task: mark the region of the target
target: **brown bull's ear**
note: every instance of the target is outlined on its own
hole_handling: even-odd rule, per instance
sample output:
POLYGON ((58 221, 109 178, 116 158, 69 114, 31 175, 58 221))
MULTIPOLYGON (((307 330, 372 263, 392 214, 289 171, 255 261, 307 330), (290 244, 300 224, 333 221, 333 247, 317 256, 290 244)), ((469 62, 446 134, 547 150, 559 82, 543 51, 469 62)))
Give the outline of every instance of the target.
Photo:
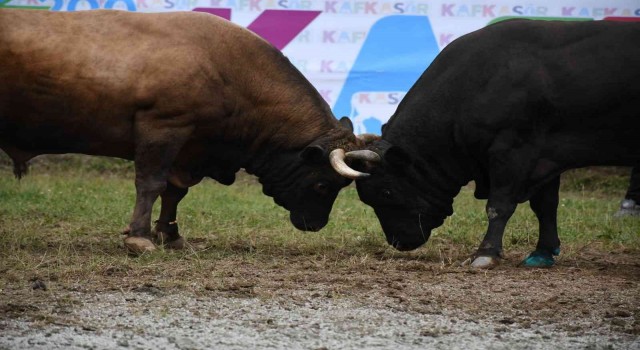
POLYGON ((356 135, 356 137, 364 142, 366 146, 367 145, 372 144, 372 143, 381 139, 381 136, 375 134, 369 133, 366 133, 362 134, 356 135))
POLYGON ((404 168, 412 164, 412 159, 409 153, 408 153, 403 149, 397 146, 391 146, 384 154, 384 160, 388 163, 396 167, 400 168, 404 168))
POLYGON ((342 126, 352 132, 354 131, 353 125, 351 121, 351 119, 345 116, 341 118, 340 119, 339 121, 342 126))
POLYGON ((327 152, 325 148, 319 145, 310 145, 305 148, 300 155, 302 159, 308 162, 316 163, 320 163, 324 161, 328 157, 327 152))

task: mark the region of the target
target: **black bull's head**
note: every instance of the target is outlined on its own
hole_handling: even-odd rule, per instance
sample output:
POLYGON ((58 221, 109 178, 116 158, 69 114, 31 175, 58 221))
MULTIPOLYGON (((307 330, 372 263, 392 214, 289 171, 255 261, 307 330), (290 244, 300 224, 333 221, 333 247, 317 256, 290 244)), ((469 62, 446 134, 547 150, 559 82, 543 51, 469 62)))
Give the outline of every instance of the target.
POLYGON ((434 188, 429 189, 427 182, 415 169, 410 156, 400 148, 388 145, 382 141, 369 148, 376 150, 363 150, 348 152, 345 157, 354 162, 354 167, 370 172, 372 176, 359 179, 356 183, 359 196, 362 201, 373 208, 380 222, 388 243, 397 249, 404 251, 416 249, 428 240, 432 229, 441 225, 446 217, 452 213, 452 197, 437 193, 434 188))

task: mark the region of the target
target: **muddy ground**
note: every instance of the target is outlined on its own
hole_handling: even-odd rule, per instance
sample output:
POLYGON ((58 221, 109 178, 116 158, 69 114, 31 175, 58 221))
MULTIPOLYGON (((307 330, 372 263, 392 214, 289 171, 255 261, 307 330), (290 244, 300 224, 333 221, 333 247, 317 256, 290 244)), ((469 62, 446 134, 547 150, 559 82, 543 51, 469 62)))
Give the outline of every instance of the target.
MULTIPOLYGON (((586 249, 573 257, 561 258, 556 267, 549 269, 527 269, 516 267, 520 257, 513 256, 492 271, 475 271, 455 261, 447 263, 414 259, 410 256, 384 256, 344 257, 353 260, 347 264, 321 258, 295 257, 226 260, 215 264, 219 279, 190 277, 181 284, 169 283, 179 277, 180 271, 154 273, 106 268, 87 280, 66 281, 28 276, 15 276, 2 286, 0 306, 0 349, 244 349, 248 348, 301 349, 640 349, 640 253, 622 250, 611 252, 586 249)), ((179 265, 188 265, 190 261, 179 261, 179 265)))

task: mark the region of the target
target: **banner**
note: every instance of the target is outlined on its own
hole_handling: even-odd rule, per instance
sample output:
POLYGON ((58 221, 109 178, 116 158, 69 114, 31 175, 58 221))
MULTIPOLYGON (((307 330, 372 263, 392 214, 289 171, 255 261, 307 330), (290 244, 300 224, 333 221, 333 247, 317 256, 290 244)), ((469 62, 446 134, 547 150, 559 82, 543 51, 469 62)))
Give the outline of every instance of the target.
POLYGON ((640 20, 640 0, 552 0, 529 2, 502 0, 486 1, 346 1, 278 0, 0 0, 0 7, 11 7, 58 11, 74 11, 94 9, 112 9, 143 12, 200 11, 223 17, 248 28, 267 39, 285 54, 290 60, 311 82, 329 104, 337 117, 349 116, 354 123, 356 133, 380 133, 381 126, 389 119, 408 90, 441 50, 458 37, 497 21, 512 17, 573 20, 629 19, 640 20))

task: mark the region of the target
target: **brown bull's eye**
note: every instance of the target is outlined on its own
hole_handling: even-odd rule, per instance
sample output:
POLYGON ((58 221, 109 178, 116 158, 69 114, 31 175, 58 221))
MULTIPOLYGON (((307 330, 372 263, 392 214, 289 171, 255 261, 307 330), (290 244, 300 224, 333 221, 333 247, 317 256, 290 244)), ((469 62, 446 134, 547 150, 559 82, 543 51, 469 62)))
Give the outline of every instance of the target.
POLYGON ((314 184, 314 190, 319 193, 325 195, 323 194, 327 194, 329 188, 327 183, 322 181, 314 184))

